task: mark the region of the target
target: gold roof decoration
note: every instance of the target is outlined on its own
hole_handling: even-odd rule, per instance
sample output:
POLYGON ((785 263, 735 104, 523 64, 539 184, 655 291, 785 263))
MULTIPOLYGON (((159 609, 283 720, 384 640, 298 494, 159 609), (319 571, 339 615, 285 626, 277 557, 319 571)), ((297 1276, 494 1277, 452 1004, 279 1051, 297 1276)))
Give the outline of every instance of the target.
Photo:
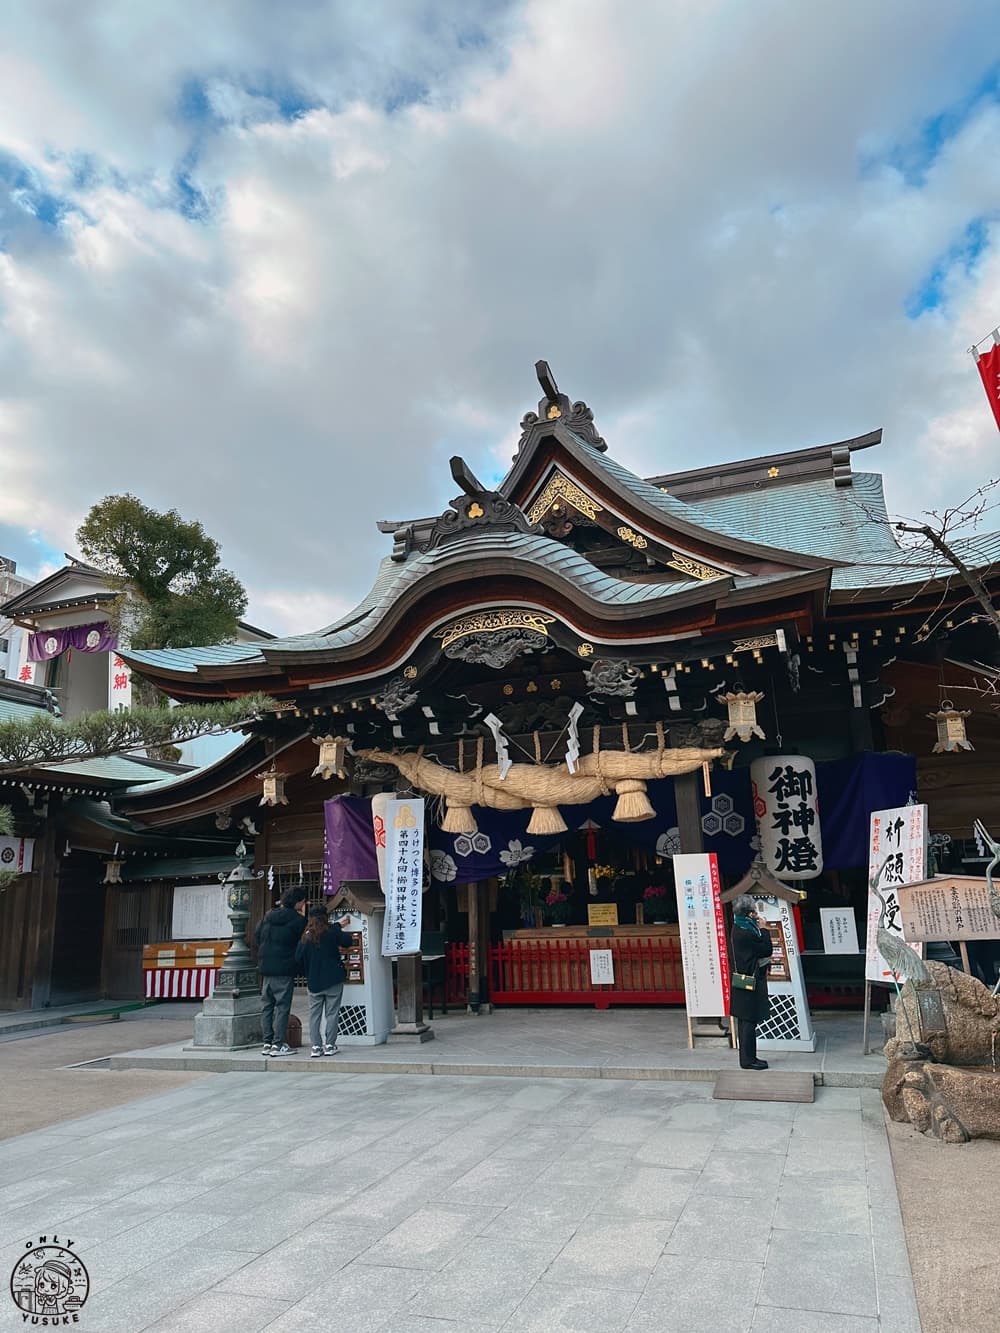
POLYGON ((525 515, 531 524, 537 524, 557 501, 563 500, 575 509, 586 518, 592 521, 603 511, 602 506, 566 475, 559 471, 555 471, 525 515))
POLYGON ((434 637, 440 639, 442 651, 464 637, 475 634, 486 634, 512 629, 523 629, 548 637, 548 625, 555 623, 555 617, 528 610, 516 609, 482 611, 454 622, 436 632, 434 637))

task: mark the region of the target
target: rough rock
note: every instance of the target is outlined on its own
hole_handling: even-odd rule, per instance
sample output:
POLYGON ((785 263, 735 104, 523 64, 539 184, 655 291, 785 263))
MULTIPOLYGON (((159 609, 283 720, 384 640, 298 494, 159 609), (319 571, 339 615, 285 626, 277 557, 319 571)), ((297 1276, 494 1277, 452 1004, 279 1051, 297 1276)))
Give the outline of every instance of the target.
POLYGON ((888 1042, 885 1049, 887 1059, 896 1058, 908 1043, 907 1017, 915 1035, 929 1047, 934 1061, 952 1065, 993 1067, 995 1057, 1000 1057, 1000 999, 978 980, 941 963, 930 961, 928 965, 933 985, 940 993, 946 1028, 942 1031, 928 1031, 926 1022, 919 1022, 919 995, 912 985, 904 985, 898 1007, 905 1011, 903 1015, 897 1014, 896 1039, 888 1042))
POLYGON ((927 1061, 896 1058, 890 1062, 883 1084, 883 1099, 892 1120, 911 1124, 923 1133, 932 1135, 948 1143, 963 1143, 975 1138, 1000 1139, 1000 1074, 990 1070, 964 1069, 927 1061))

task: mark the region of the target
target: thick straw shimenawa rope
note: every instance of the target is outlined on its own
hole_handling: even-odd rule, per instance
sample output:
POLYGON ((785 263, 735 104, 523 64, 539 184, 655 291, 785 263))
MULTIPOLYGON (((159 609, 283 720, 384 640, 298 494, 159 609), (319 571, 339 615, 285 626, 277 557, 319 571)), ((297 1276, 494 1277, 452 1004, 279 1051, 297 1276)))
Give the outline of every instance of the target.
POLYGON ((619 798, 612 818, 621 822, 634 822, 655 816, 646 792, 645 781, 690 772, 723 755, 723 749, 659 748, 653 753, 601 751, 597 736, 593 753, 578 760, 576 773, 570 774, 564 763, 557 766, 514 763, 501 781, 497 764, 483 765, 482 739, 478 743, 476 769, 466 773, 456 772, 418 754, 367 750, 359 752, 359 757, 393 765, 419 789, 446 797, 447 809, 441 828, 452 833, 473 833, 478 830, 471 808, 474 804, 507 811, 534 806, 528 831, 536 834, 564 832, 566 827, 557 806, 589 803, 614 788, 619 798))

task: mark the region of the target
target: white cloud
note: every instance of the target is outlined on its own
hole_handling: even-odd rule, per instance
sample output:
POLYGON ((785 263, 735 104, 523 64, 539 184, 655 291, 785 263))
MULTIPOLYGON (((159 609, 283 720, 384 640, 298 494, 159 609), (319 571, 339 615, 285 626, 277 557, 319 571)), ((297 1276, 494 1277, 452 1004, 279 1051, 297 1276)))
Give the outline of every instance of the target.
POLYGON ((72 206, 57 243, 11 245, 0 271, 0 446, 4 467, 0 520, 36 526, 60 549, 93 500, 121 489, 202 520, 251 589, 250 619, 287 631, 317 628, 363 595, 387 546, 374 521, 441 511, 454 490, 445 460, 460 451, 482 476, 509 460, 519 418, 538 398, 530 367, 544 355, 567 392, 588 401, 615 456, 648 473, 845 437, 884 424, 886 445, 859 463, 885 469, 891 503, 909 512, 967 493, 991 466, 997 437, 967 347, 996 323, 1000 249, 993 229, 978 260, 942 275, 940 308, 912 320, 905 305, 973 219, 992 212, 1000 184, 1000 110, 986 98, 916 171, 895 164, 917 156, 926 122, 981 83, 1000 32, 1000 16, 989 2, 817 6, 545 0, 483 9, 483 37, 468 41, 469 4, 301 6, 293 23, 266 4, 217 3, 192 21, 175 5, 104 0, 67 11, 23 6, 3 57, 19 80, 0 83, 0 147, 32 165, 72 206), (209 202, 206 221, 176 211, 180 171, 209 202), (203 97, 201 121, 177 114, 193 86, 203 97))

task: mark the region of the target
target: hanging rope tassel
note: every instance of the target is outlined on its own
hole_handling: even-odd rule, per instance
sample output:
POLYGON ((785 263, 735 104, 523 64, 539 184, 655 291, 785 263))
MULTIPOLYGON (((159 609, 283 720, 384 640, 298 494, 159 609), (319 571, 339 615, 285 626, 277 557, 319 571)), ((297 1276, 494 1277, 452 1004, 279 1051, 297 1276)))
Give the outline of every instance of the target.
POLYGON ((534 806, 527 828, 527 833, 535 835, 553 835, 566 832, 568 828, 557 806, 534 806))
POLYGON ((616 822, 639 822, 654 818, 656 813, 649 800, 645 781, 637 779, 621 779, 614 785, 618 798, 612 817, 616 822))

